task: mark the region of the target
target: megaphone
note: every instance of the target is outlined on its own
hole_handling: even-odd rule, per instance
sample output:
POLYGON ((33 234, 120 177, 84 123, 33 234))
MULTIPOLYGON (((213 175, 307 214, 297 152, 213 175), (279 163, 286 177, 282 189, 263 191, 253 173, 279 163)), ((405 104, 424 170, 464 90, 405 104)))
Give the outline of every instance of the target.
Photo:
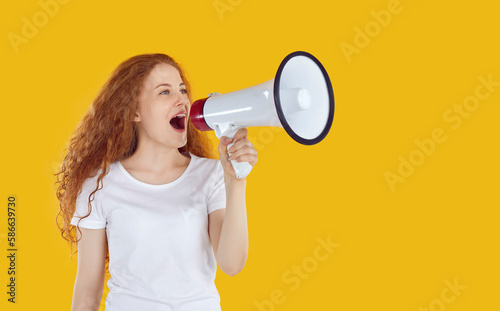
MULTIPOLYGON (((275 78, 263 83, 244 89, 224 94, 212 93, 206 98, 200 99, 194 102, 191 108, 190 119, 193 125, 200 131, 214 130, 216 135, 220 139, 224 136, 232 138, 239 129, 254 126, 271 126, 284 128, 289 135, 296 141, 305 145, 317 144, 325 138, 331 128, 334 112, 334 99, 332 86, 328 74, 318 59, 305 51, 296 51, 286 56, 280 64, 275 78)), ((252 166, 247 162, 237 162, 233 160, 231 162, 236 174, 237 178, 244 178, 250 173, 252 166)), ((228 149, 233 145, 229 144, 228 149)))

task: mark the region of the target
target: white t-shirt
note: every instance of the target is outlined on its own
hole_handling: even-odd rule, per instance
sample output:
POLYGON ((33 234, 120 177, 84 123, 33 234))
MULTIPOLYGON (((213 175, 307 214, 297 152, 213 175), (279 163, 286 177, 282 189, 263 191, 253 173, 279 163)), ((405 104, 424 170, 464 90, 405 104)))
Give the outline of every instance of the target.
MULTIPOLYGON (((217 265, 208 234, 208 213, 226 207, 226 202, 223 169, 219 160, 203 158, 190 154, 191 160, 185 172, 176 180, 167 184, 155 185, 144 183, 131 176, 118 160, 110 165, 108 174, 103 178, 103 188, 95 193, 90 216, 81 220, 79 227, 95 229, 106 228, 110 259, 109 268, 111 277, 107 283, 110 290, 106 298, 105 311, 135 311, 139 310, 156 311, 220 311, 220 297, 214 283, 217 265)), ((79 219, 87 214, 89 194, 95 189, 99 174, 86 180, 76 203, 76 209, 71 224, 76 225, 79 219)))

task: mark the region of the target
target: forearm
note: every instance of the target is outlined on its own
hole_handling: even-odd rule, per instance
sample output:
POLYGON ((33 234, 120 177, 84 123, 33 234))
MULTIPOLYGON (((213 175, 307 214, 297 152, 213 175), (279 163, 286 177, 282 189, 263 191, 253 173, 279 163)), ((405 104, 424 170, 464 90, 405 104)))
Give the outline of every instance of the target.
POLYGON ((219 265, 224 272, 230 275, 235 275, 243 269, 247 258, 248 250, 248 230, 245 198, 246 186, 246 180, 235 180, 225 175, 226 199, 226 208, 224 220, 222 227, 217 251, 219 260, 219 265))
POLYGON ((87 298, 79 297, 81 298, 73 299, 72 304, 71 311, 95 311, 99 310, 101 299, 96 297, 88 298, 87 298))
POLYGON ((72 305, 71 311, 95 311, 99 310, 100 304, 100 302, 95 302, 88 304, 82 303, 78 304, 74 303, 72 305))
POLYGON ((99 310, 100 305, 103 293, 103 288, 94 289, 96 288, 89 289, 85 287, 78 278, 78 275, 76 280, 73 294, 73 298, 72 302, 71 311, 95 311, 99 310))

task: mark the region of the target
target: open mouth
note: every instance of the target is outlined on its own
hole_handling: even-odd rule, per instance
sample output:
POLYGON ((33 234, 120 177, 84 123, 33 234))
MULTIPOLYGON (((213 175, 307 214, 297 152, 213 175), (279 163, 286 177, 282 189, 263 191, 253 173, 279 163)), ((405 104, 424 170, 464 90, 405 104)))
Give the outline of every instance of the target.
POLYGON ((170 123, 173 128, 179 130, 184 130, 185 128, 185 123, 186 115, 184 114, 179 114, 170 120, 170 123))

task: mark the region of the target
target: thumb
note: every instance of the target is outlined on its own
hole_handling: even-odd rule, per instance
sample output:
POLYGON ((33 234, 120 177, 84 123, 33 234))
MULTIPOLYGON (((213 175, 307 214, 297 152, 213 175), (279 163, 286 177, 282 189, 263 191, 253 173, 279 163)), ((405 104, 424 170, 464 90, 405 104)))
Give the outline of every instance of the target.
POLYGON ((221 139, 221 144, 223 144, 225 146, 229 145, 233 140, 233 139, 226 136, 223 136, 221 139))
POLYGON ((226 136, 222 136, 224 137, 221 137, 219 145, 219 153, 222 154, 226 155, 227 153, 227 145, 228 145, 234 140, 226 136))

